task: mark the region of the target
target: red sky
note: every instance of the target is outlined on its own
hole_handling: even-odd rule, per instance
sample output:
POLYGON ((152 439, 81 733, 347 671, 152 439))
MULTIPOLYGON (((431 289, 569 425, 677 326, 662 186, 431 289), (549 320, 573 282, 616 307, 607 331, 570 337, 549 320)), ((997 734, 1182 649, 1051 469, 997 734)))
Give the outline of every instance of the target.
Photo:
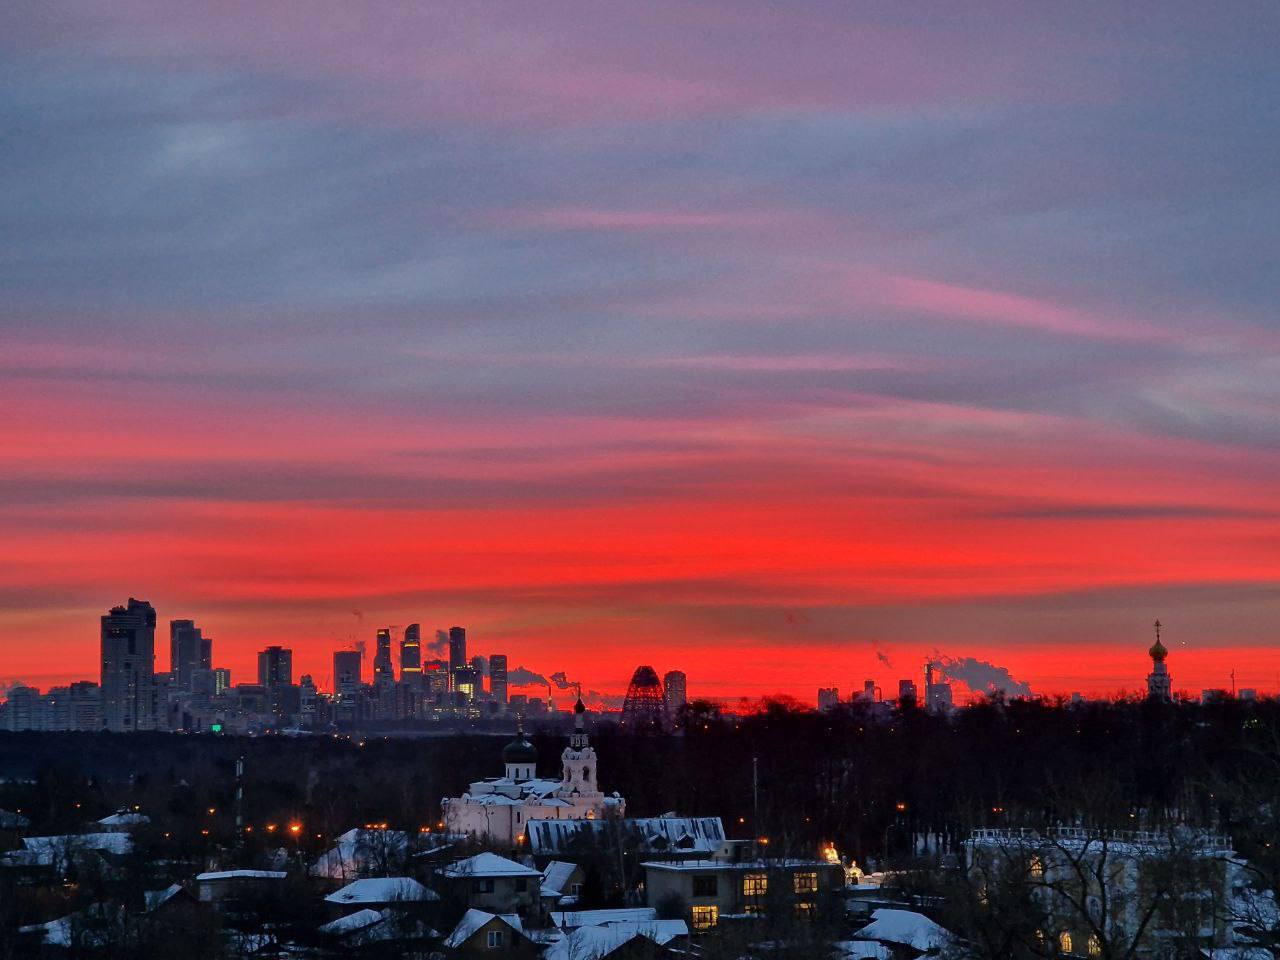
POLYGON ((617 695, 638 663, 687 671, 692 695, 759 696, 918 678, 926 656, 987 661, 1040 692, 1105 693, 1142 686, 1154 618, 1166 623, 1175 687, 1280 686, 1280 331, 1275 322, 1276 126, 1257 104, 1276 102, 1272 5, 1243 6, 1227 17, 1197 4, 1064 14, 993 3, 917 20, 897 4, 578 5, 392 6, 138 3, 9 10, 0 43, 14 74, 0 96, 13 135, 0 153, 0 627, 0 681, 47 685, 96 674, 98 615, 132 595, 153 601, 162 620, 196 618, 238 680, 251 678, 257 648, 283 642, 323 686, 332 649, 388 625, 467 626, 474 650, 617 695))

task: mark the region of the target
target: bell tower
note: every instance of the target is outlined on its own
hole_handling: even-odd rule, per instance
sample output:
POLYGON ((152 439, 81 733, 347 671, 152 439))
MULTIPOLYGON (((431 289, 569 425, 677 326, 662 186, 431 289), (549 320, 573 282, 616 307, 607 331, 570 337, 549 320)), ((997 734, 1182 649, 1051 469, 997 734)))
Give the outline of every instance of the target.
POLYGON ((1153 668, 1147 679, 1148 699, 1164 702, 1168 702, 1172 699, 1171 690, 1171 677, 1164 662, 1168 654, 1168 649, 1161 643, 1161 622, 1157 619, 1154 624, 1155 634, 1155 642, 1148 651, 1153 663, 1153 668))
POLYGON ((576 796, 586 798, 601 798, 596 779, 598 773, 595 753, 589 742, 585 729, 585 706, 580 695, 574 707, 574 731, 566 748, 562 754, 563 773, 561 785, 557 792, 562 797, 576 796))

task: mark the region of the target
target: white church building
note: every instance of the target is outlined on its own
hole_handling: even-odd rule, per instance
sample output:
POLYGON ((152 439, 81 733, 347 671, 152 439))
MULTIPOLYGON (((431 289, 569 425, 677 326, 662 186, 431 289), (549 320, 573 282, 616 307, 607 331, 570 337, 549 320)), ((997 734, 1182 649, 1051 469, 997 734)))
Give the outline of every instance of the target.
POLYGON ((449 833, 467 834, 513 848, 529 820, 598 818, 608 814, 625 815, 625 800, 616 793, 606 796, 598 788, 596 755, 584 730, 585 707, 580 698, 575 706, 575 728, 569 744, 562 754, 562 776, 559 780, 539 778, 536 771, 537 751, 518 725, 516 738, 502 750, 505 776, 473 782, 461 797, 443 799, 442 806, 445 828, 449 833))

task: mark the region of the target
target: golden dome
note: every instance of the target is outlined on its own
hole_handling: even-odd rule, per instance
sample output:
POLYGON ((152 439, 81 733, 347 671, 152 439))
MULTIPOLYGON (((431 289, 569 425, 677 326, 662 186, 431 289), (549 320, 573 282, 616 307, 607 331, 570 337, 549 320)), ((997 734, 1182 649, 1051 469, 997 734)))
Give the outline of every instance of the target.
POLYGON ((1157 636, 1156 642, 1149 648, 1149 654, 1153 661, 1158 663, 1164 661, 1168 655, 1168 651, 1157 636))

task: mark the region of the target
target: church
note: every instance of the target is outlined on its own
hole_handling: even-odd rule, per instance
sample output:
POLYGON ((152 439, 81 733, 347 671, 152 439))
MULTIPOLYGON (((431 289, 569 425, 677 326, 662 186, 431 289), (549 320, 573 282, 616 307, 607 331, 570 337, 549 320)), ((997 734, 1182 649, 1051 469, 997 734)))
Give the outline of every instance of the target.
POLYGON ((514 849, 529 820, 598 818, 608 814, 625 815, 625 801, 616 793, 606 796, 598 789, 596 756, 584 730, 585 706, 580 698, 575 705, 574 733, 562 755, 562 775, 560 779, 538 778, 536 769, 537 751, 518 724, 516 738, 502 750, 505 776, 474 782, 461 797, 443 799, 442 806, 445 828, 449 833, 468 834, 514 849))

